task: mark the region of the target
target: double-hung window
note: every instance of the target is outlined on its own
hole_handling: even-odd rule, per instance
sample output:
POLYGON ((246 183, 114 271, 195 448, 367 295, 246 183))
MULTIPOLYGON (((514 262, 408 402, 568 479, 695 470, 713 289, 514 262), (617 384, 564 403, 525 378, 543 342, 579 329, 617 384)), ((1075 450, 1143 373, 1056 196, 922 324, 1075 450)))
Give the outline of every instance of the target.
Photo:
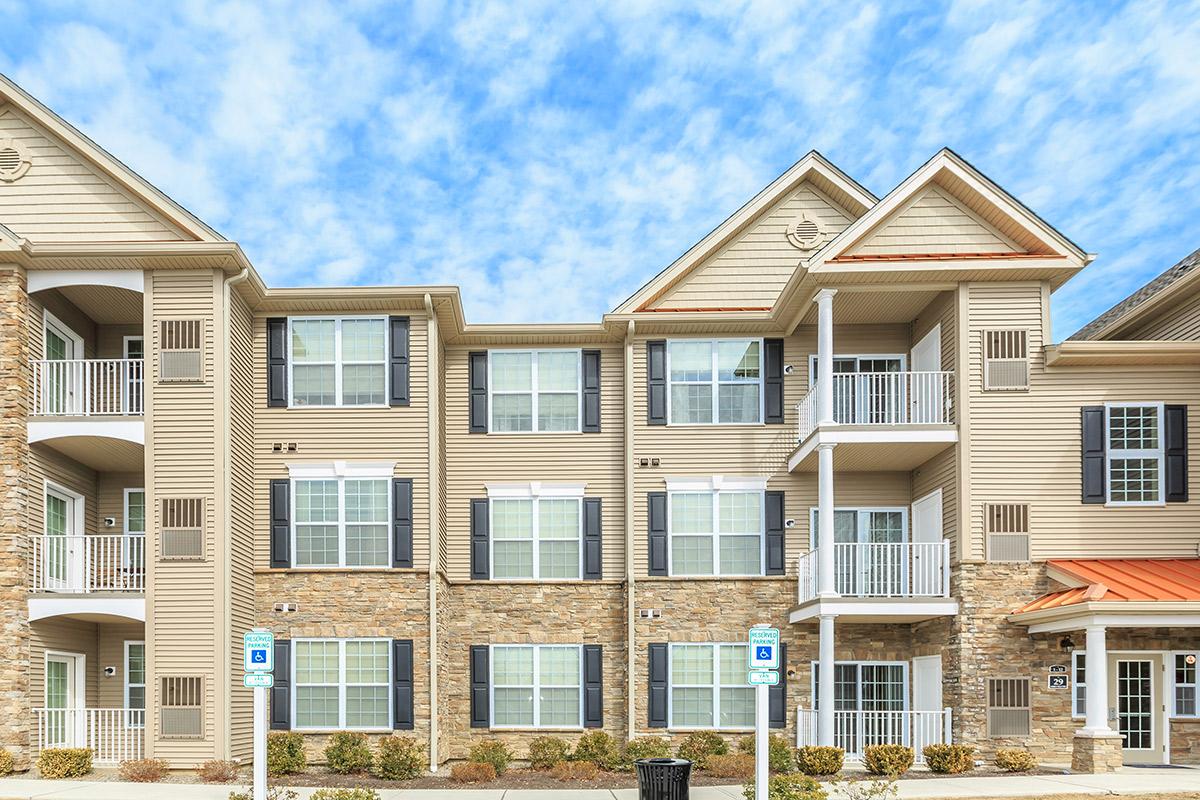
POLYGON ((734 729, 753 728, 755 719, 754 689, 746 685, 746 673, 748 662, 748 646, 744 644, 672 644, 669 649, 669 718, 671 728, 734 729))
POLYGON ((1106 437, 1108 501, 1110 505, 1136 505, 1164 503, 1164 430, 1163 407, 1162 403, 1142 404, 1106 404, 1106 437))
POLYGON ((492 497, 489 502, 491 539, 491 577, 499 579, 580 579, 582 571, 582 497, 532 496, 528 497, 492 497))
POLYGON ((290 405, 294 407, 305 406, 345 406, 384 405, 387 401, 387 319, 383 317, 322 318, 289 318, 289 332, 290 405))
POLYGON ((392 728, 390 693, 391 677, 391 645, 388 639, 296 639, 293 644, 294 728, 314 730, 339 729, 382 730, 392 728))
POLYGON ((581 398, 581 350, 494 350, 489 352, 489 406, 491 410, 490 432, 510 433, 517 432, 580 432, 581 398))
POLYGON ((668 523, 671 575, 763 575, 764 491, 719 490, 691 491, 669 491, 668 523))
POLYGON ((756 340, 669 340, 667 347, 667 362, 669 382, 669 419, 672 424, 733 424, 760 423, 762 419, 762 341, 756 340))
POLYGON ((1173 654, 1174 686, 1174 706, 1173 717, 1199 717, 1197 701, 1197 662, 1200 658, 1200 654, 1193 652, 1173 654))
POLYGON ((1086 653, 1082 651, 1073 651, 1072 656, 1073 661, 1072 700, 1072 715, 1076 717, 1084 717, 1086 713, 1086 653))
POLYGON ((125 671, 124 706, 132 712, 128 714, 127 726, 132 727, 142 727, 144 722, 145 694, 145 681, 146 671, 145 648, 144 641, 125 641, 125 671))
POLYGON ((491 649, 492 727, 547 728, 582 728, 582 647, 575 645, 493 645, 491 649))
POLYGON ((389 533, 390 505, 389 482, 387 478, 332 476, 328 477, 293 479, 293 504, 294 567, 350 567, 389 566, 391 562, 391 537, 389 533))

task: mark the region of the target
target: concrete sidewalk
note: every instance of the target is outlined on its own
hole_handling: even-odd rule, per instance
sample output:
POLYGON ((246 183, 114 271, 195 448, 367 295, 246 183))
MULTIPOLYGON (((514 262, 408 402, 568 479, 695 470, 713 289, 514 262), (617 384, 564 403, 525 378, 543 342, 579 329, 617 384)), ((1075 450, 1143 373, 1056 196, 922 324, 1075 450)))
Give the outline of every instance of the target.
MULTIPOLYGON (((1190 793, 1200 797, 1200 769, 1168 768, 1126 768, 1113 775, 1061 775, 911 779, 898 781, 900 799, 1036 797, 1055 794, 1132 795, 1156 793, 1190 793)), ((0 779, 0 800, 214 800, 227 800, 230 791, 242 788, 236 785, 171 784, 140 784, 116 782, 48 781, 15 777, 0 779)), ((381 800, 558 800, 637 800, 637 789, 599 790, 560 789, 540 790, 464 789, 439 790, 379 790, 381 800)), ((742 800, 740 786, 719 787, 692 787, 692 800, 742 800)), ((315 789, 297 789, 299 797, 306 800, 315 789)))

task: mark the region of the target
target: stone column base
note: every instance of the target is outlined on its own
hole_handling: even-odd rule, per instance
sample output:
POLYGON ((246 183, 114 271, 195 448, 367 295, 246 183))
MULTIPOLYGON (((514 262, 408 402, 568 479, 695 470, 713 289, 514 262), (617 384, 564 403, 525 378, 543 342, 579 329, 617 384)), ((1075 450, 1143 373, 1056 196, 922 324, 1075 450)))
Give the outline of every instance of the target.
POLYGON ((1073 742, 1072 773, 1093 774, 1112 773, 1124 765, 1122 753, 1123 737, 1114 732, 1097 734, 1083 731, 1076 731, 1073 742))

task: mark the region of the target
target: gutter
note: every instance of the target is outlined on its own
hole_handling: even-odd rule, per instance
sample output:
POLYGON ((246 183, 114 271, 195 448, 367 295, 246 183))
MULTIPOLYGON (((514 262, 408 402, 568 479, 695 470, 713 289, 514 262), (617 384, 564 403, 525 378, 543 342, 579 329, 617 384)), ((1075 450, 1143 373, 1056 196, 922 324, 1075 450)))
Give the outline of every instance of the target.
POLYGON ((438 425, 440 417, 440 393, 434 385, 440 374, 440 365, 437 360, 439 340, 438 323, 431 295, 428 291, 422 298, 428 318, 426 325, 426 369, 429 458, 428 480, 429 508, 429 641, 430 667, 429 671, 430 717, 429 744, 430 772, 435 774, 438 768, 438 711, 437 650, 438 646, 437 587, 437 571, 440 560, 440 499, 439 466, 442 455, 440 451, 441 440, 438 425))
POLYGON ((633 518, 634 488, 634 432, 633 349, 636 324, 633 319, 628 319, 624 344, 624 497, 627 628, 627 672, 626 676, 627 696, 627 740, 632 740, 636 736, 634 679, 635 661, 635 622, 636 618, 635 595, 634 530, 633 518))

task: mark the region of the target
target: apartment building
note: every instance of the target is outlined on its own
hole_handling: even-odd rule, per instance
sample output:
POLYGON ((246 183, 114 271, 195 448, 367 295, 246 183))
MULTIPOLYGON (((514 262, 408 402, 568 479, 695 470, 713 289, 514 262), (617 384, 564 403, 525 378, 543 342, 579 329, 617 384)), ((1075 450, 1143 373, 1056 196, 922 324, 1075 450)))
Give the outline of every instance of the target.
POLYGON ((264 285, 243 252, 10 82, 0 81, 0 353, 2 420, 0 741, 24 766, 41 747, 90 746, 101 763, 154 755, 182 769, 210 758, 249 758, 252 702, 241 684, 240 636, 252 626, 270 627, 278 640, 270 726, 304 732, 315 756, 331 730, 404 731, 429 743, 431 768, 463 757, 479 738, 503 737, 521 754, 536 734, 680 737, 699 728, 739 735, 753 726, 752 692, 745 684, 746 628, 767 622, 783 630, 786 678, 771 693, 771 725, 798 743, 835 743, 855 755, 874 742, 1027 747, 1046 762, 1099 770, 1119 763, 1200 761, 1195 669, 1200 647, 1200 512, 1189 498, 1189 406, 1200 390, 1197 283, 1188 266, 1057 346, 1050 337, 1050 295, 1093 258, 949 149, 879 199, 817 153, 810 153, 598 323, 470 324, 455 286, 273 289, 264 285))

